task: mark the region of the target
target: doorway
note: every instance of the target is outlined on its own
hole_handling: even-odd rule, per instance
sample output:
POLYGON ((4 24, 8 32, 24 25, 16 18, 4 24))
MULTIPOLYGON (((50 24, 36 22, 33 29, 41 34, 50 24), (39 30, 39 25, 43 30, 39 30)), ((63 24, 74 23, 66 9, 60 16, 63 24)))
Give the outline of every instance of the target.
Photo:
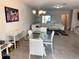
POLYGON ((69 30, 70 25, 69 22, 69 14, 62 14, 61 17, 62 24, 64 25, 64 29, 65 31, 69 30))

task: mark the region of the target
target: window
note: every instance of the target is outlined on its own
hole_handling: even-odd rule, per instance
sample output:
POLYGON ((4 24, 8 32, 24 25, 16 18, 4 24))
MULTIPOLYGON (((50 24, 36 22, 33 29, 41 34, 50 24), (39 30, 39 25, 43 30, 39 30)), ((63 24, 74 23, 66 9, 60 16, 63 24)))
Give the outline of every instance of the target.
POLYGON ((42 23, 51 23, 51 16, 49 15, 45 15, 47 16, 42 16, 42 23))

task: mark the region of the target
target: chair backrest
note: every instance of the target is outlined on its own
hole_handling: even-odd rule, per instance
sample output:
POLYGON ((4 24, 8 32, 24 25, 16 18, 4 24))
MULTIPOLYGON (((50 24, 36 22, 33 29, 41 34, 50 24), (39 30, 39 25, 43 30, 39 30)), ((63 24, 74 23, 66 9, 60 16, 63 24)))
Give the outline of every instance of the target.
POLYGON ((32 30, 28 30, 28 32, 29 38, 33 38, 33 35, 32 30))
POLYGON ((43 56, 43 49, 44 51, 43 47, 44 49, 43 44, 43 40, 41 39, 29 39, 29 51, 30 55, 34 55, 43 56))
POLYGON ((56 32, 52 31, 51 36, 51 43, 53 41, 54 33, 56 32))

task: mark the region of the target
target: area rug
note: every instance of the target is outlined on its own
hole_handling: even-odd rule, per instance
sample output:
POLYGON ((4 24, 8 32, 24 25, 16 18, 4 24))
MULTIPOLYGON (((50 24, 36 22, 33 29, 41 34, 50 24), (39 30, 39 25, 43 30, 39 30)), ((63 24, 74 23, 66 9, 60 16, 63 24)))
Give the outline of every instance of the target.
POLYGON ((68 36, 68 35, 65 31, 59 30, 57 30, 58 33, 64 36, 68 36))
POLYGON ((61 30, 47 30, 47 33, 50 34, 53 32, 51 31, 55 31, 55 35, 60 35, 60 34, 64 36, 68 36, 68 35, 65 31, 61 30))

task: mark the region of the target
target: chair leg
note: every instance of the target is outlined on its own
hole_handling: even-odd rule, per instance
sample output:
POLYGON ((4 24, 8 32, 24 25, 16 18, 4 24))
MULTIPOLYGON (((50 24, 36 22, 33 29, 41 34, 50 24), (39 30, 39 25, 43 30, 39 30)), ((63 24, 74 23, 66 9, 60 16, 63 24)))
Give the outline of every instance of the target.
POLYGON ((32 59, 30 57, 32 56, 29 54, 29 59, 32 59))
POLYGON ((43 55, 42 58, 43 59, 43 55))
POLYGON ((44 46, 43 55, 46 56, 46 53, 44 45, 43 48, 44 46))
POLYGON ((51 48, 52 54, 53 56, 53 45, 51 43, 51 48))

